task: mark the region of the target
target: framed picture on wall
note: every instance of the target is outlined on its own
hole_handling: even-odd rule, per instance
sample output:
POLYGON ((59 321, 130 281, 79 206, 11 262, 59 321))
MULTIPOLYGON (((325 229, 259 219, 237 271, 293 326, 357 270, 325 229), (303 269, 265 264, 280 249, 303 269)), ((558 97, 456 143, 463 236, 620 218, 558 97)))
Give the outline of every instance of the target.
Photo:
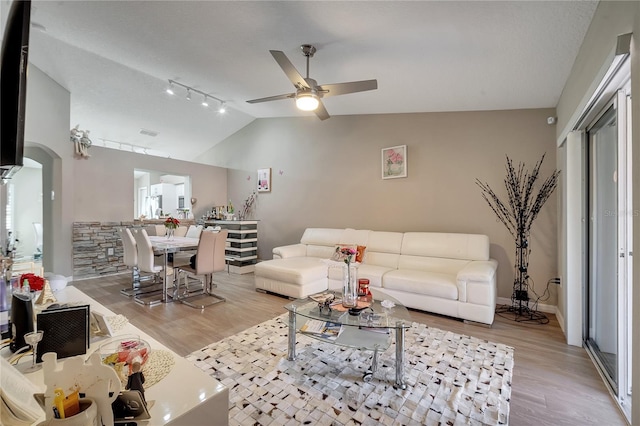
POLYGON ((258 169, 257 186, 257 192, 271 192, 271 168, 265 168, 263 169, 258 169))
POLYGON ((382 161, 382 179, 402 178, 407 177, 407 145, 396 146, 382 149, 381 155, 382 161))

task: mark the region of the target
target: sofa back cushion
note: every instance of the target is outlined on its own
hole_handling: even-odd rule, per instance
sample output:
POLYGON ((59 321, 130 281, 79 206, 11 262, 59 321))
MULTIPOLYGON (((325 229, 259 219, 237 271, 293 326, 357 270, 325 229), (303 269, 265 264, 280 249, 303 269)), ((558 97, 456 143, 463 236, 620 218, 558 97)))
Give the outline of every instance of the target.
POLYGON ((369 235, 371 231, 367 230, 359 230, 348 228, 345 229, 340 238, 339 244, 353 245, 368 246, 369 235))
POLYGON ((399 256, 402 244, 403 237, 403 233, 396 232, 374 231, 370 231, 366 250, 363 262, 367 264, 381 266, 396 269, 398 265, 399 256))
POLYGON ((403 237, 401 251, 402 255, 433 257, 450 259, 473 260, 488 260, 490 244, 488 236, 477 234, 414 232, 406 232, 403 237))
POLYGON ((450 259, 445 258, 403 255, 401 255, 398 262, 398 270, 412 270, 430 272, 436 272, 444 274, 449 274, 455 277, 459 271, 465 267, 471 260, 450 259))
POLYGON ((328 259, 332 256, 336 246, 339 242, 344 231, 344 229, 323 228, 307 228, 304 233, 301 239, 301 243, 307 245, 307 250, 306 255, 309 257, 315 257, 328 259))

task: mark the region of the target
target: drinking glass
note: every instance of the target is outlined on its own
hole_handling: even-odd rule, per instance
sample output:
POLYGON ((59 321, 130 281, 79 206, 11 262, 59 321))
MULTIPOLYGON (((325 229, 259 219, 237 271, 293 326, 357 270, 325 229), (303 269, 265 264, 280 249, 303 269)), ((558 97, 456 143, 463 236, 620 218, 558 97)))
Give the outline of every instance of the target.
POLYGON ((25 370, 26 373, 33 372, 39 370, 42 366, 36 364, 37 352, 37 348, 38 342, 42 341, 43 334, 43 330, 39 330, 32 332, 24 334, 24 341, 32 347, 32 365, 25 370))

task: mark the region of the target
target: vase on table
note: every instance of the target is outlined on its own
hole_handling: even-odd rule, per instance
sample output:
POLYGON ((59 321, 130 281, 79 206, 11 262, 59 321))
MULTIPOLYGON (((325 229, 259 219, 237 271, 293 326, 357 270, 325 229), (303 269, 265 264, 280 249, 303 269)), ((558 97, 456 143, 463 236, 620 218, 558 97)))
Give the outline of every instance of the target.
POLYGON ((357 268, 355 264, 351 263, 345 263, 343 267, 343 282, 342 301, 342 305, 347 308, 352 308, 357 306, 358 289, 357 278, 357 268))
POLYGON ((167 228, 166 236, 167 240, 173 240, 174 235, 174 231, 176 231, 172 228, 167 228))

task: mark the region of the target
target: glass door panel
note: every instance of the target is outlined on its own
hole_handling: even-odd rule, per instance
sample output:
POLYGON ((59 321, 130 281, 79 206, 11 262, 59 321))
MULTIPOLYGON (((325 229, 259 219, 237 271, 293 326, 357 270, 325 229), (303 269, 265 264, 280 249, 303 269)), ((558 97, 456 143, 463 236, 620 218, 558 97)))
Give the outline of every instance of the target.
POLYGON ((588 302, 586 343, 612 388, 617 392, 618 380, 618 273, 618 246, 619 213, 618 198, 618 152, 617 119, 615 107, 611 105, 608 109, 597 121, 588 132, 589 140, 590 169, 589 174, 590 199, 589 208, 590 223, 589 234, 589 274, 587 295, 588 302))

